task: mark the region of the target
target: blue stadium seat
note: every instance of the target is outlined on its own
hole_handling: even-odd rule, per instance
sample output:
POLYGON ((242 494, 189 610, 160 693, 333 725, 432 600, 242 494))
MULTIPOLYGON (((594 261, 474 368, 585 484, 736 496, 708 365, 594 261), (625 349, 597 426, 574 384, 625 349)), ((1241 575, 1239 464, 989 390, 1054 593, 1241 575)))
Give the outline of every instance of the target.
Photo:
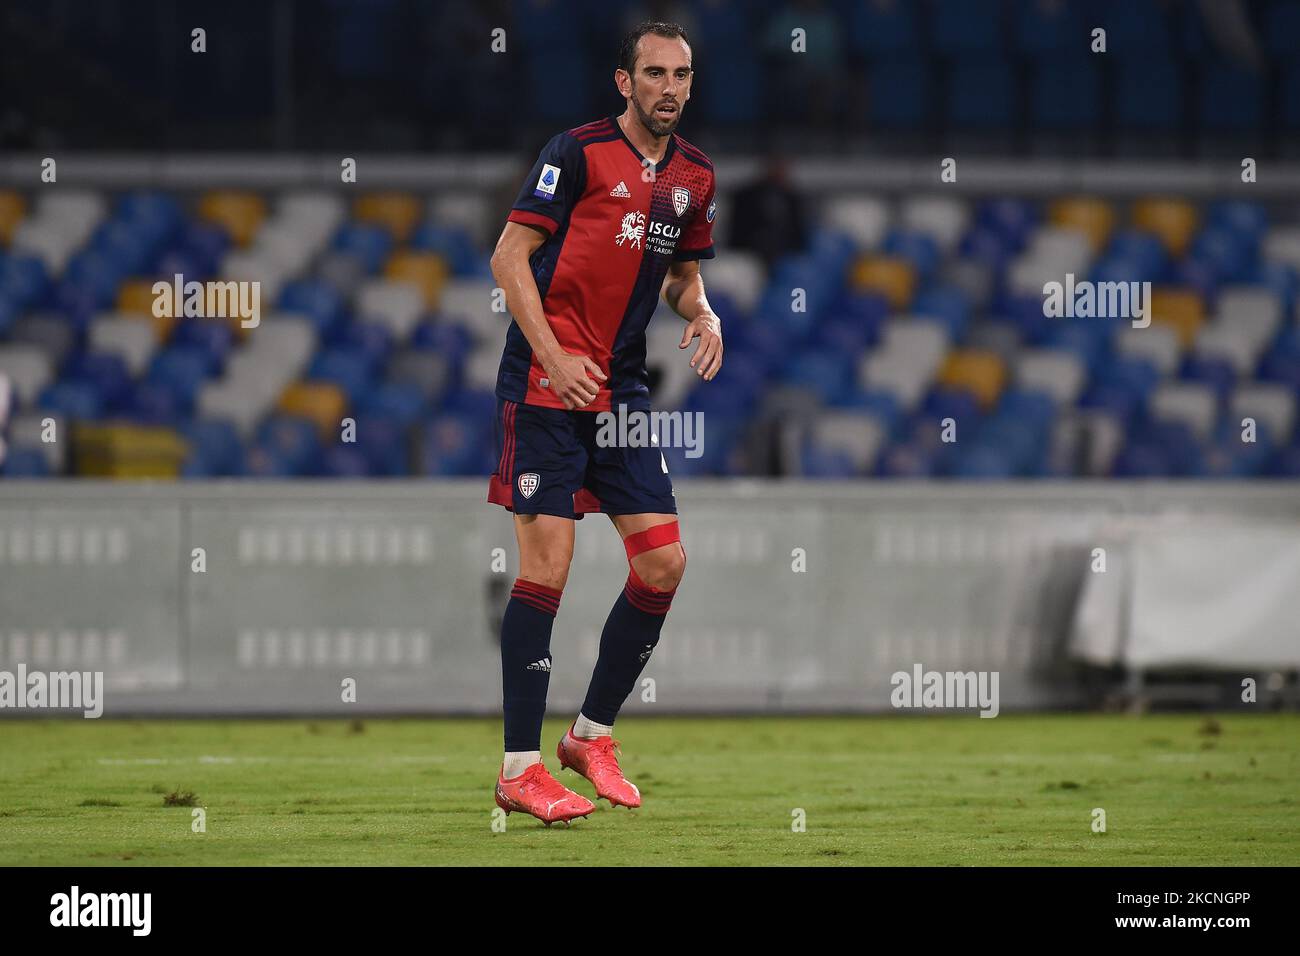
POLYGON ((847 25, 849 50, 858 55, 873 57, 902 54, 918 50, 920 41, 917 25, 917 10, 913 5, 905 2, 889 3, 855 2, 851 4, 847 25))
POLYGON ((873 60, 868 67, 869 94, 867 108, 867 120, 874 127, 903 130, 918 130, 926 124, 930 114, 931 88, 931 70, 927 61, 918 56, 900 56, 873 60))
POLYGON ((243 447, 234 424, 226 419, 207 418, 195 420, 183 426, 182 431, 191 448, 190 460, 195 461, 196 469, 201 468, 201 475, 212 477, 236 475, 240 473, 243 456, 243 447))
POLYGON ((49 462, 42 450, 24 446, 10 447, 4 458, 0 471, 6 478, 27 479, 48 477, 51 473, 49 462))
POLYGON ((998 59, 970 59, 955 63, 949 73, 947 93, 950 120, 958 127, 986 130, 1010 128, 1014 124, 1018 107, 1018 97, 1014 72, 1010 64, 998 59))
POLYGON ((1001 4, 972 3, 967 0, 934 0, 934 10, 929 20, 932 32, 932 46, 938 53, 951 56, 973 53, 995 53, 1001 49, 1006 31, 1002 18, 1001 4))
POLYGON ((1263 77, 1239 66, 1216 62, 1203 67, 1201 74, 1198 119, 1204 129, 1215 132, 1247 132, 1261 128, 1265 115, 1266 90, 1263 77))
POLYGON ((1090 51, 1090 32, 1084 14, 1091 9, 1075 0, 1016 0, 1013 12, 1014 42, 1016 51, 1042 61, 1064 57, 1076 57, 1090 51))
POLYGON ((103 402, 98 390, 90 383, 78 380, 56 382, 46 387, 37 398, 37 406, 40 410, 52 412, 70 419, 85 421, 95 421, 103 416, 103 402))
POLYGON ((51 287, 50 281, 44 262, 35 256, 12 254, 0 259, 0 296, 19 308, 24 310, 37 308, 45 302, 51 287))
POLYGON ((287 284, 281 292, 279 306, 284 311, 302 314, 313 322, 319 335, 323 337, 328 336, 335 326, 345 318, 345 304, 342 296, 334 287, 325 282, 313 280, 298 280, 287 284))
POLYGON ((477 249, 472 239, 463 229, 439 225, 431 221, 426 221, 417 227, 410 240, 411 247, 417 250, 437 253, 447 260, 454 276, 475 276, 483 272, 487 260, 477 249))
POLYGON ((273 414, 263 421, 256 434, 257 447, 269 452, 294 475, 314 475, 320 472, 322 449, 316 425, 308 419, 284 414, 273 414))
POLYGON ((1295 59, 1300 58, 1300 3, 1295 0, 1271 0, 1264 15, 1264 24, 1260 33, 1265 46, 1269 53, 1280 58, 1295 59))
POLYGON ((394 242, 392 234, 384 226, 371 224, 345 223, 336 234, 332 245, 334 249, 357 256, 364 265, 368 274, 375 274, 392 251, 394 242))
POLYGON ((1098 124, 1101 112, 1100 79, 1095 61, 1086 54, 1077 53, 1064 57, 1053 57, 1034 64, 1030 88, 1029 117, 1033 128, 1045 130, 1086 130, 1098 124))
POLYGON ((1178 129, 1182 122, 1184 108, 1182 71, 1173 59, 1154 54, 1119 58, 1116 68, 1114 115, 1118 126, 1123 129, 1168 132, 1178 129))
POLYGON ((310 365, 306 378, 313 380, 330 382, 339 386, 347 396, 350 406, 370 387, 373 377, 373 365, 366 355, 350 350, 331 348, 319 352, 310 365))

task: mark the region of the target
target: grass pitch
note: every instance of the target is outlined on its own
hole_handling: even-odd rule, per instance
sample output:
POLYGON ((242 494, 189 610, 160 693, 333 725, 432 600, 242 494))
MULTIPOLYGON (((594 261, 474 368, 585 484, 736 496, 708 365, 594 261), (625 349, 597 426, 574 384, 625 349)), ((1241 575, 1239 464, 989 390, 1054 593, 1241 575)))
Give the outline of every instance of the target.
MULTIPOLYGON (((505 832, 493 832, 491 794, 500 744, 499 720, 464 719, 213 721, 7 720, 0 722, 0 865, 53 865, 793 864, 798 865, 1300 865, 1300 715, 1217 716, 1005 715, 992 720, 968 716, 713 719, 627 718, 619 729, 625 770, 643 791, 645 806, 634 813, 602 802, 591 818, 549 828, 520 813, 510 815, 505 832), (1093 833, 1093 808, 1105 809, 1106 833, 1093 833), (206 833, 193 833, 194 807, 205 810, 206 833), (793 832, 797 809, 806 815, 806 832, 793 832)), ((555 773, 554 745, 566 724, 554 719, 546 725, 542 755, 555 773)), ((590 784, 566 771, 559 778, 590 797, 590 784)))

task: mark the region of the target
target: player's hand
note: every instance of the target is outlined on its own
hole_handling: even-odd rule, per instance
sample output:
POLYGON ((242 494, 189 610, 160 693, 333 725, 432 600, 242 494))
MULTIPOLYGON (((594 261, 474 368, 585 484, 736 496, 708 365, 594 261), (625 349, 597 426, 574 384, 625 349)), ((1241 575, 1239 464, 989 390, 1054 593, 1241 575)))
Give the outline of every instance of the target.
POLYGON ((723 350, 720 321, 716 315, 707 311, 701 313, 687 325, 678 349, 686 349, 693 338, 699 338, 700 342, 690 362, 691 367, 706 381, 711 381, 720 369, 722 364, 723 350))
POLYGON ((599 382, 607 381, 607 376, 590 356, 583 355, 563 354, 546 370, 550 387, 564 403, 566 409, 582 408, 591 403, 599 392, 599 382))

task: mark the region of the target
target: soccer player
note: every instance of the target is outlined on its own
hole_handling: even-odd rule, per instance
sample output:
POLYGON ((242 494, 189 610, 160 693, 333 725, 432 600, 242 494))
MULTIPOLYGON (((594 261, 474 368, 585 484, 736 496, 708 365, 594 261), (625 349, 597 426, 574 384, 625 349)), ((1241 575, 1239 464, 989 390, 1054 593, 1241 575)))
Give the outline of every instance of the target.
POLYGON ((540 740, 552 660, 550 636, 573 555, 575 520, 596 510, 609 515, 624 544, 630 567, 627 581, 606 621, 585 702, 556 749, 560 764, 585 776, 611 805, 640 806, 640 793, 619 768, 612 732, 615 719, 657 643, 685 564, 670 477, 658 446, 610 447, 597 439, 599 412, 650 413, 645 331, 660 296, 686 321, 679 349, 698 339, 689 363, 703 381, 712 381, 722 365, 721 322, 708 306, 698 260, 713 257, 714 173, 708 157, 674 133, 692 89, 692 53, 682 27, 650 21, 624 38, 614 80, 627 105, 623 113, 560 133, 548 141, 518 196, 492 257, 492 271, 512 315, 496 387, 499 463, 487 499, 513 511, 520 570, 503 618, 501 639, 505 753, 494 795, 504 810, 527 812, 547 823, 589 815, 595 804, 554 780, 541 760, 540 740))

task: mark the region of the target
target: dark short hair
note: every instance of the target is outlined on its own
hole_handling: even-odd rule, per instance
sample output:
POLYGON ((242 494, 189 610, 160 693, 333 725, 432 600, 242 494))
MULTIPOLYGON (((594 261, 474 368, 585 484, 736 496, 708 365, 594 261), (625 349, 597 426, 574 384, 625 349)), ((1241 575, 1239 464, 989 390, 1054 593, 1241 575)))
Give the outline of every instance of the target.
POLYGON ((640 39, 646 35, 650 34, 669 39, 678 38, 690 45, 685 29, 678 24, 660 21, 646 21, 639 24, 624 37, 620 49, 618 67, 631 74, 634 72, 637 47, 640 39))

